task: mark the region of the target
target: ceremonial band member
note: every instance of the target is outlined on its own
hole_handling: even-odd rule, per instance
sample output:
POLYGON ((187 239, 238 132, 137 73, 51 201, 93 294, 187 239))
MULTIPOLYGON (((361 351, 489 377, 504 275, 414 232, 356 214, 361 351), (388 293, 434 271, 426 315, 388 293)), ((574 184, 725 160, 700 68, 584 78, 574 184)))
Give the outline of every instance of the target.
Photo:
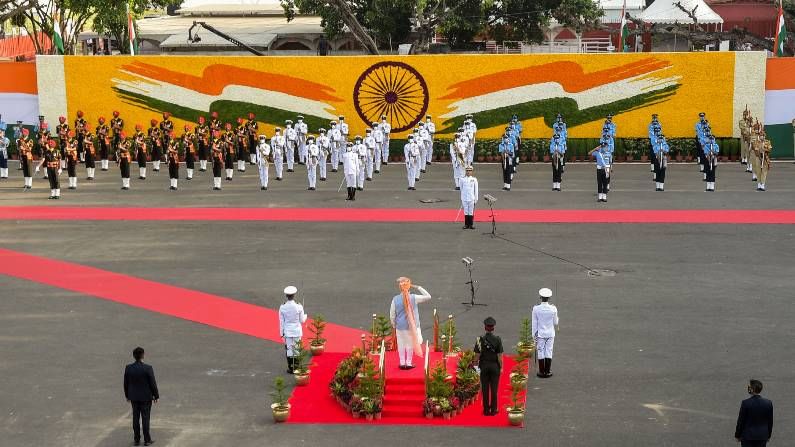
POLYGON ((478 366, 480 370, 480 376, 483 404, 483 414, 486 416, 493 416, 498 414, 498 401, 499 381, 503 363, 503 347, 501 338, 493 334, 494 328, 496 324, 496 320, 491 317, 487 317, 484 321, 484 329, 486 333, 482 336, 478 337, 474 349, 476 355, 475 362, 478 366))
POLYGON ((342 162, 342 158, 346 150, 345 143, 342 138, 342 134, 338 126, 336 121, 330 121, 329 137, 331 141, 331 160, 330 158, 332 172, 337 172, 339 164, 342 162))
POLYGON ((396 282, 401 293, 393 297, 390 308, 390 321, 396 332, 400 369, 413 369, 413 353, 417 352, 422 356, 422 336, 418 305, 431 299, 431 295, 420 285, 412 285, 411 280, 405 277, 399 277, 396 282), (412 288, 420 293, 409 293, 412 288))
POLYGON ((29 137, 29 130, 26 128, 22 128, 21 135, 16 141, 16 145, 19 156, 20 164, 23 172, 24 184, 24 189, 32 189, 33 159, 32 142, 29 137))
POLYGON ((772 148, 770 141, 766 139, 766 132, 761 128, 757 136, 752 142, 750 154, 751 161, 751 165, 753 169, 754 177, 757 181, 757 191, 766 191, 766 178, 771 165, 770 159, 770 155, 772 148))
POLYGON ((384 165, 387 165, 389 160, 389 147, 391 130, 391 126, 387 119, 387 115, 381 115, 381 122, 379 126, 382 133, 384 137, 383 140, 381 160, 384 165))
POLYGON ((173 123, 170 119, 170 112, 163 112, 162 115, 163 121, 159 124, 160 134, 162 137, 162 144, 164 148, 170 147, 170 143, 173 138, 173 133, 174 127, 173 123))
POLYGON ((226 177, 227 181, 233 181, 234 165, 236 158, 236 145, 234 139, 234 134, 232 131, 232 127, 230 123, 226 123, 225 127, 226 131, 222 135, 222 145, 225 155, 224 162, 226 177))
POLYGON ((256 164, 257 160, 257 150, 258 144, 257 140, 258 126, 254 113, 248 112, 248 120, 246 123, 246 129, 248 137, 248 146, 249 150, 250 160, 249 164, 252 165, 256 164))
POLYGON ((284 341, 288 368, 287 373, 293 375, 296 364, 296 355, 295 348, 296 344, 301 343, 301 339, 303 334, 302 325, 307 321, 307 316, 302 305, 293 300, 298 291, 296 287, 289 286, 284 289, 284 293, 286 297, 286 302, 279 307, 279 326, 280 334, 284 341))
POLYGON ((101 163, 101 167, 102 171, 108 171, 108 159, 109 157, 111 144, 110 139, 110 132, 109 128, 105 123, 105 118, 100 116, 98 120, 99 124, 96 128, 97 143, 99 147, 99 156, 101 163))
POLYGON ((5 136, 5 128, 0 128, 0 179, 8 179, 8 148, 10 144, 10 140, 5 136))
POLYGON ((609 175, 610 163, 608 152, 607 144, 603 142, 597 147, 590 151, 589 155, 594 157, 596 161, 597 183, 598 202, 607 202, 608 187, 607 187, 609 175))
POLYGON ((548 288, 541 288, 539 292, 541 303, 533 307, 532 314, 532 334, 536 344, 538 364, 538 369, 537 376, 541 378, 547 378, 552 376, 551 367, 555 335, 559 324, 558 312, 556 306, 549 303, 553 292, 548 288))
POLYGON ((261 186, 261 190, 265 191, 268 189, 269 173, 268 171, 269 167, 269 161, 268 159, 271 153, 271 146, 266 141, 266 135, 262 133, 259 137, 259 142, 257 146, 256 159, 255 159, 258 170, 261 186))
POLYGON ((242 117, 238 117, 238 127, 236 128, 237 142, 237 166, 238 172, 245 172, 246 166, 246 159, 249 153, 248 144, 248 137, 246 123, 242 117))
POLYGON ((332 150, 330 138, 326 134, 326 130, 320 127, 318 137, 316 143, 319 149, 319 161, 320 181, 326 181, 327 177, 327 162, 332 150))
POLYGON ((142 127, 140 124, 136 124, 135 128, 136 132, 133 136, 133 142, 135 150, 135 155, 139 169, 139 179, 144 181, 146 177, 147 155, 147 150, 145 137, 142 131, 142 127))
POLYGON ((184 127, 184 133, 181 138, 184 155, 186 166, 186 180, 192 180, 195 164, 196 152, 196 148, 190 126, 186 124, 184 127))
POLYGON ((57 147, 57 142, 54 140, 49 140, 48 145, 44 153, 41 161, 39 165, 46 164, 47 176, 50 186, 51 193, 48 199, 59 199, 60 195, 59 174, 61 173, 60 162, 60 153, 57 147))
POLYGON ((382 153, 384 137, 383 131, 380 123, 374 121, 371 128, 372 130, 372 136, 374 143, 373 150, 373 172, 377 174, 380 173, 381 166, 383 153, 382 153))
POLYGON ((285 123, 285 135, 284 133, 286 143, 285 150, 287 169, 288 173, 294 172, 295 154, 298 142, 298 136, 296 130, 294 129, 292 120, 286 120, 285 123))
POLYGON ((160 172, 160 165, 163 154, 163 138, 156 119, 150 119, 150 128, 148 129, 149 145, 152 164, 153 162, 153 172, 160 172))
POLYGON ((431 165, 432 159, 432 143, 430 137, 430 135, 425 127, 424 122, 420 121, 418 124, 419 131, 417 133, 417 144, 419 144, 421 149, 422 157, 420 172, 425 174, 427 166, 431 165))
POLYGON ((513 168, 513 149, 508 135, 504 134, 498 148, 498 150, 501 156, 501 163, 503 182, 503 191, 510 191, 514 173, 513 168))
POLYGON ((342 157, 344 175, 348 194, 346 200, 355 200, 356 186, 357 179, 359 168, 359 158, 357 153, 353 149, 353 143, 349 142, 348 141, 346 150, 342 157))
POLYGON ((205 122, 205 116, 199 116, 197 126, 196 124, 195 132, 198 145, 198 156, 200 164, 200 171, 205 172, 207 168, 207 161, 210 155, 210 139, 211 135, 209 126, 205 122))
POLYGON ((81 110, 77 110, 77 117, 75 121, 75 131, 77 143, 77 152, 80 160, 82 161, 83 159, 84 148, 83 145, 84 134, 88 127, 87 121, 83 118, 84 114, 81 110))
POLYGON ((366 135, 364 141, 367 157, 366 159, 365 180, 372 181, 376 158, 376 153, 380 152, 373 134, 375 128, 376 130, 378 126, 378 122, 373 122, 371 128, 366 129, 366 135))
POLYGON ((408 190, 416 190, 415 184, 419 171, 420 164, 422 160, 421 155, 421 150, 418 144, 414 140, 413 135, 408 135, 407 143, 404 147, 404 155, 407 172, 408 186, 408 190))
POLYGON ((450 143, 450 148, 454 181, 456 190, 460 190, 460 184, 461 180, 464 176, 466 165, 466 150, 467 144, 462 137, 461 133, 459 132, 455 134, 454 141, 450 143))
POLYGON ((460 181, 461 201, 464 214, 465 222, 463 229, 475 229, 474 224, 474 209, 479 197, 478 184, 478 180, 473 175, 473 166, 468 166, 465 168, 466 172, 465 176, 460 181))
POLYGON ((346 121, 345 123, 345 117, 341 115, 338 118, 339 124, 339 128, 343 144, 349 140, 349 126, 346 121))
POLYGON ((303 116, 299 115, 297 117, 297 124, 296 122, 295 127, 297 138, 297 144, 299 159, 299 164, 305 164, 307 160, 306 142, 308 130, 307 124, 303 122, 303 116))
POLYGON ((750 124, 748 121, 749 115, 750 117, 750 112, 747 107, 743 112, 743 116, 739 121, 739 127, 741 135, 740 143, 741 153, 741 164, 746 165, 748 164, 749 156, 749 145, 748 143, 750 139, 750 124))
POLYGON ((84 136, 84 164, 86 168, 87 172, 87 176, 86 180, 90 181, 94 181, 95 169, 96 150, 95 148, 93 136, 89 130, 87 130, 84 136))
POLYGON ((122 178, 122 190, 129 190, 130 186, 130 166, 132 162, 132 157, 130 151, 130 141, 128 141, 124 132, 120 131, 118 135, 119 137, 117 145, 116 159, 119 165, 121 178, 122 178))
POLYGON ((178 142, 173 138, 173 130, 168 137, 167 161, 170 180, 170 190, 178 190, 179 166, 178 142))
POLYGON ((70 129, 65 116, 59 116, 59 123, 56 127, 56 133, 58 138, 60 154, 61 164, 61 169, 64 169, 66 166, 66 147, 68 139, 68 134, 70 129))
POLYGON ((224 143, 221 139, 220 131, 217 130, 213 132, 213 138, 211 142, 212 154, 212 161, 213 165, 212 169, 213 175, 213 190, 221 190, 221 174, 224 168, 224 153, 222 147, 224 143))
POLYGON ((74 131, 70 131, 69 135, 70 139, 67 145, 67 171, 69 184, 68 189, 77 189, 77 175, 76 170, 79 162, 78 147, 78 143, 74 131))
POLYGON ((118 115, 120 115, 118 111, 113 111, 113 117, 111 121, 111 129, 113 133, 113 138, 112 142, 114 151, 118 151, 118 145, 122 139, 121 134, 123 131, 124 124, 124 120, 118 115))
POLYGON ((356 135, 354 139, 354 151, 357 155, 359 159, 358 171, 357 176, 357 191, 363 191, 364 184, 366 172, 367 154, 367 149, 365 145, 361 136, 356 135))

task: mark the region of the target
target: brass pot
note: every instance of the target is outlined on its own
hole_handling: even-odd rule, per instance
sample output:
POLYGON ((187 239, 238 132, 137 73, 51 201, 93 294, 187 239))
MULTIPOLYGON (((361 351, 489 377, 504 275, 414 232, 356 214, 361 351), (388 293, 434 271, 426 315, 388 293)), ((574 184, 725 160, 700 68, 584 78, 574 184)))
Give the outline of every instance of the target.
POLYGON ((508 412, 508 421, 511 426, 520 426, 523 424, 525 412, 524 410, 519 410, 510 409, 508 412))
POLYGON ((298 372, 294 372, 294 375, 296 386, 305 386, 309 384, 310 380, 310 372, 311 371, 307 370, 305 371, 300 373, 298 372))
POLYGON ((317 356, 322 354, 325 350, 325 344, 319 345, 311 345, 310 343, 310 350, 313 356, 317 356))
POLYGON ((275 403, 271 405, 273 418, 275 423, 279 423, 286 422, 289 417, 290 411, 290 405, 289 403, 283 406, 275 403))

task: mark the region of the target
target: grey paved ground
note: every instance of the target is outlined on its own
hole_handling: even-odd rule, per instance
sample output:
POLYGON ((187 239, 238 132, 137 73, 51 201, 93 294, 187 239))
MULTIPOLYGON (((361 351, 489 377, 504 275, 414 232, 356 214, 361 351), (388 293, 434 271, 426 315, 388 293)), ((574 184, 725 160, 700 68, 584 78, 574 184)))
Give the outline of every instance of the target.
MULTIPOLYGON (((129 411, 121 390, 121 374, 133 346, 144 345, 159 378, 162 400, 154 409, 153 434, 161 446, 418 445, 691 446, 733 446, 733 425, 747 379, 760 378, 777 407, 774 445, 790 445, 795 435, 795 364, 792 345, 795 227, 779 225, 501 225, 506 241, 459 230, 454 224, 143 222, 1 222, 0 246, 234 298, 276 308, 284 284, 303 282, 311 313, 324 313, 330 321, 355 327, 367 325, 371 312, 386 312, 394 277, 406 274, 429 289, 440 312, 458 314, 459 332, 474 340, 487 313, 498 319, 498 331, 509 343, 516 340, 520 318, 528 314, 540 286, 556 287, 561 320, 552 380, 530 382, 528 426, 525 430, 456 429, 412 427, 274 426, 270 421, 267 391, 272 378, 283 370, 282 352, 276 344, 0 275, 0 375, 0 444, 12 446, 70 445, 93 446, 130 446, 129 411), (490 307, 467 312, 459 303, 468 297, 461 256, 474 257, 479 299, 490 307), (590 278, 578 264, 617 271, 614 277, 590 278)), ((340 183, 337 175, 313 194, 305 191, 304 175, 296 173, 264 194, 255 187, 251 172, 212 195, 206 176, 175 193, 169 191, 166 172, 123 195, 114 170, 57 202, 48 201, 44 182, 36 179, 34 192, 19 193, 20 178, 0 183, 0 205, 280 206, 357 207, 458 207, 450 187, 449 166, 434 165, 415 193, 405 191, 401 166, 391 166, 352 204, 329 192, 340 183), (422 206, 415 199, 429 197, 451 201, 422 206)), ((673 166, 665 193, 655 193, 646 166, 618 166, 609 207, 635 209, 792 209, 795 165, 777 163, 768 182, 770 191, 759 194, 737 164, 719 167, 718 193, 706 194, 693 165, 673 166)), ((502 194, 495 166, 479 168, 483 192, 493 192, 505 208, 595 208, 592 166, 569 165, 562 194, 548 191, 548 166, 523 165, 513 192, 502 194)), ((425 306, 421 313, 428 324, 432 306, 425 306)))

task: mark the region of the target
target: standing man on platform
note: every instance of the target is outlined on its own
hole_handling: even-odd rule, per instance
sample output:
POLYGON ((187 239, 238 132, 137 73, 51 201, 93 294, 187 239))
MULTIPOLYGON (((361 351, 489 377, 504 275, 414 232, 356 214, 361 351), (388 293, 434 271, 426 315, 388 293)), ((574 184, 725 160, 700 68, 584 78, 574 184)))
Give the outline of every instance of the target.
POLYGON ((461 201, 465 219, 465 224, 463 229, 475 229, 474 224, 474 210, 479 196, 478 185, 478 181, 473 175, 473 167, 468 165, 465 169, 466 173, 465 177, 461 178, 460 181, 461 201))
POLYGON ((280 306, 279 313, 279 328, 281 337, 284 339, 288 367, 287 374, 293 374, 296 362, 295 357, 295 347, 297 343, 301 343, 302 334, 302 325, 307 320, 307 316, 302 305, 293 300, 298 291, 296 287, 290 285, 284 289, 284 293, 286 297, 286 302, 280 306))
POLYGON ((152 403, 157 403, 159 399, 159 394, 152 366, 143 363, 144 348, 138 347, 133 350, 134 363, 126 365, 124 376, 124 389, 125 397, 132 406, 134 441, 134 445, 140 445, 140 425, 143 425, 144 446, 154 443, 150 434, 150 415, 152 403))
POLYGON ((552 376, 551 367, 553 352, 554 340, 559 323, 557 307, 548 302, 552 295, 552 291, 548 288, 541 288, 539 292, 541 303, 533 307, 532 314, 532 334, 535 340, 537 349, 538 369, 537 377, 542 378, 547 378, 552 376))
POLYGON ((390 317, 391 323, 396 332, 399 355, 399 368, 403 370, 413 369, 413 357, 416 350, 422 355, 422 336, 418 308, 418 304, 431 300, 431 295, 421 286, 412 284, 410 279, 406 277, 399 277, 396 282, 401 293, 393 297, 390 308, 390 317), (409 293, 413 287, 419 294, 409 293))
POLYGON ((483 414, 486 416, 493 416, 498 414, 498 399, 499 381, 503 363, 503 347, 501 338, 493 334, 496 323, 495 318, 488 317, 484 320, 485 334, 477 339, 474 349, 476 355, 475 362, 479 366, 483 403, 483 414))
POLYGON ((751 396, 742 402, 736 425, 735 435, 735 439, 740 442, 742 447, 764 447, 767 443, 772 435, 773 419, 773 405, 771 401, 761 396, 763 385, 761 381, 751 379, 747 391, 751 396))

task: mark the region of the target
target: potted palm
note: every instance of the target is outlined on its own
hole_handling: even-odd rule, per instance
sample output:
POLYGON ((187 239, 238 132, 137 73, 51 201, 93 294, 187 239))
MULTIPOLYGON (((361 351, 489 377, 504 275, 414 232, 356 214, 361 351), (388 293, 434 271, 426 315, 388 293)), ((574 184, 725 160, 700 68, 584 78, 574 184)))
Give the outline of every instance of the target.
POLYGON ((310 380, 310 371, 308 363, 308 359, 309 351, 303 346, 303 340, 299 339, 296 343, 293 349, 295 354, 294 372, 295 382, 297 386, 305 386, 309 384, 310 380))
POLYGON ((314 335, 310 340, 310 351, 313 356, 321 355, 324 352, 325 348, 326 339, 323 338, 323 333, 326 326, 325 318, 321 315, 317 315, 311 322, 309 326, 309 331, 314 335))
POLYGON ((522 321, 520 331, 519 341, 517 344, 517 351, 520 355, 525 354, 531 354, 535 347, 534 340, 532 336, 532 330, 530 320, 529 318, 523 318, 522 321))
POLYGON ((515 363, 511 370, 510 377, 511 383, 518 383, 522 388, 526 387, 528 375, 529 359, 529 353, 519 353, 515 358, 515 363))
POLYGON ((523 424, 525 412, 525 406, 523 392, 525 388, 518 383, 512 381, 511 386, 511 405, 507 407, 508 419, 511 426, 520 426, 523 424))
POLYGON ((271 392, 272 402, 271 406, 273 419, 275 423, 285 422, 289 417, 290 409, 290 405, 287 400, 286 387, 283 377, 275 377, 273 384, 273 391, 271 392))

